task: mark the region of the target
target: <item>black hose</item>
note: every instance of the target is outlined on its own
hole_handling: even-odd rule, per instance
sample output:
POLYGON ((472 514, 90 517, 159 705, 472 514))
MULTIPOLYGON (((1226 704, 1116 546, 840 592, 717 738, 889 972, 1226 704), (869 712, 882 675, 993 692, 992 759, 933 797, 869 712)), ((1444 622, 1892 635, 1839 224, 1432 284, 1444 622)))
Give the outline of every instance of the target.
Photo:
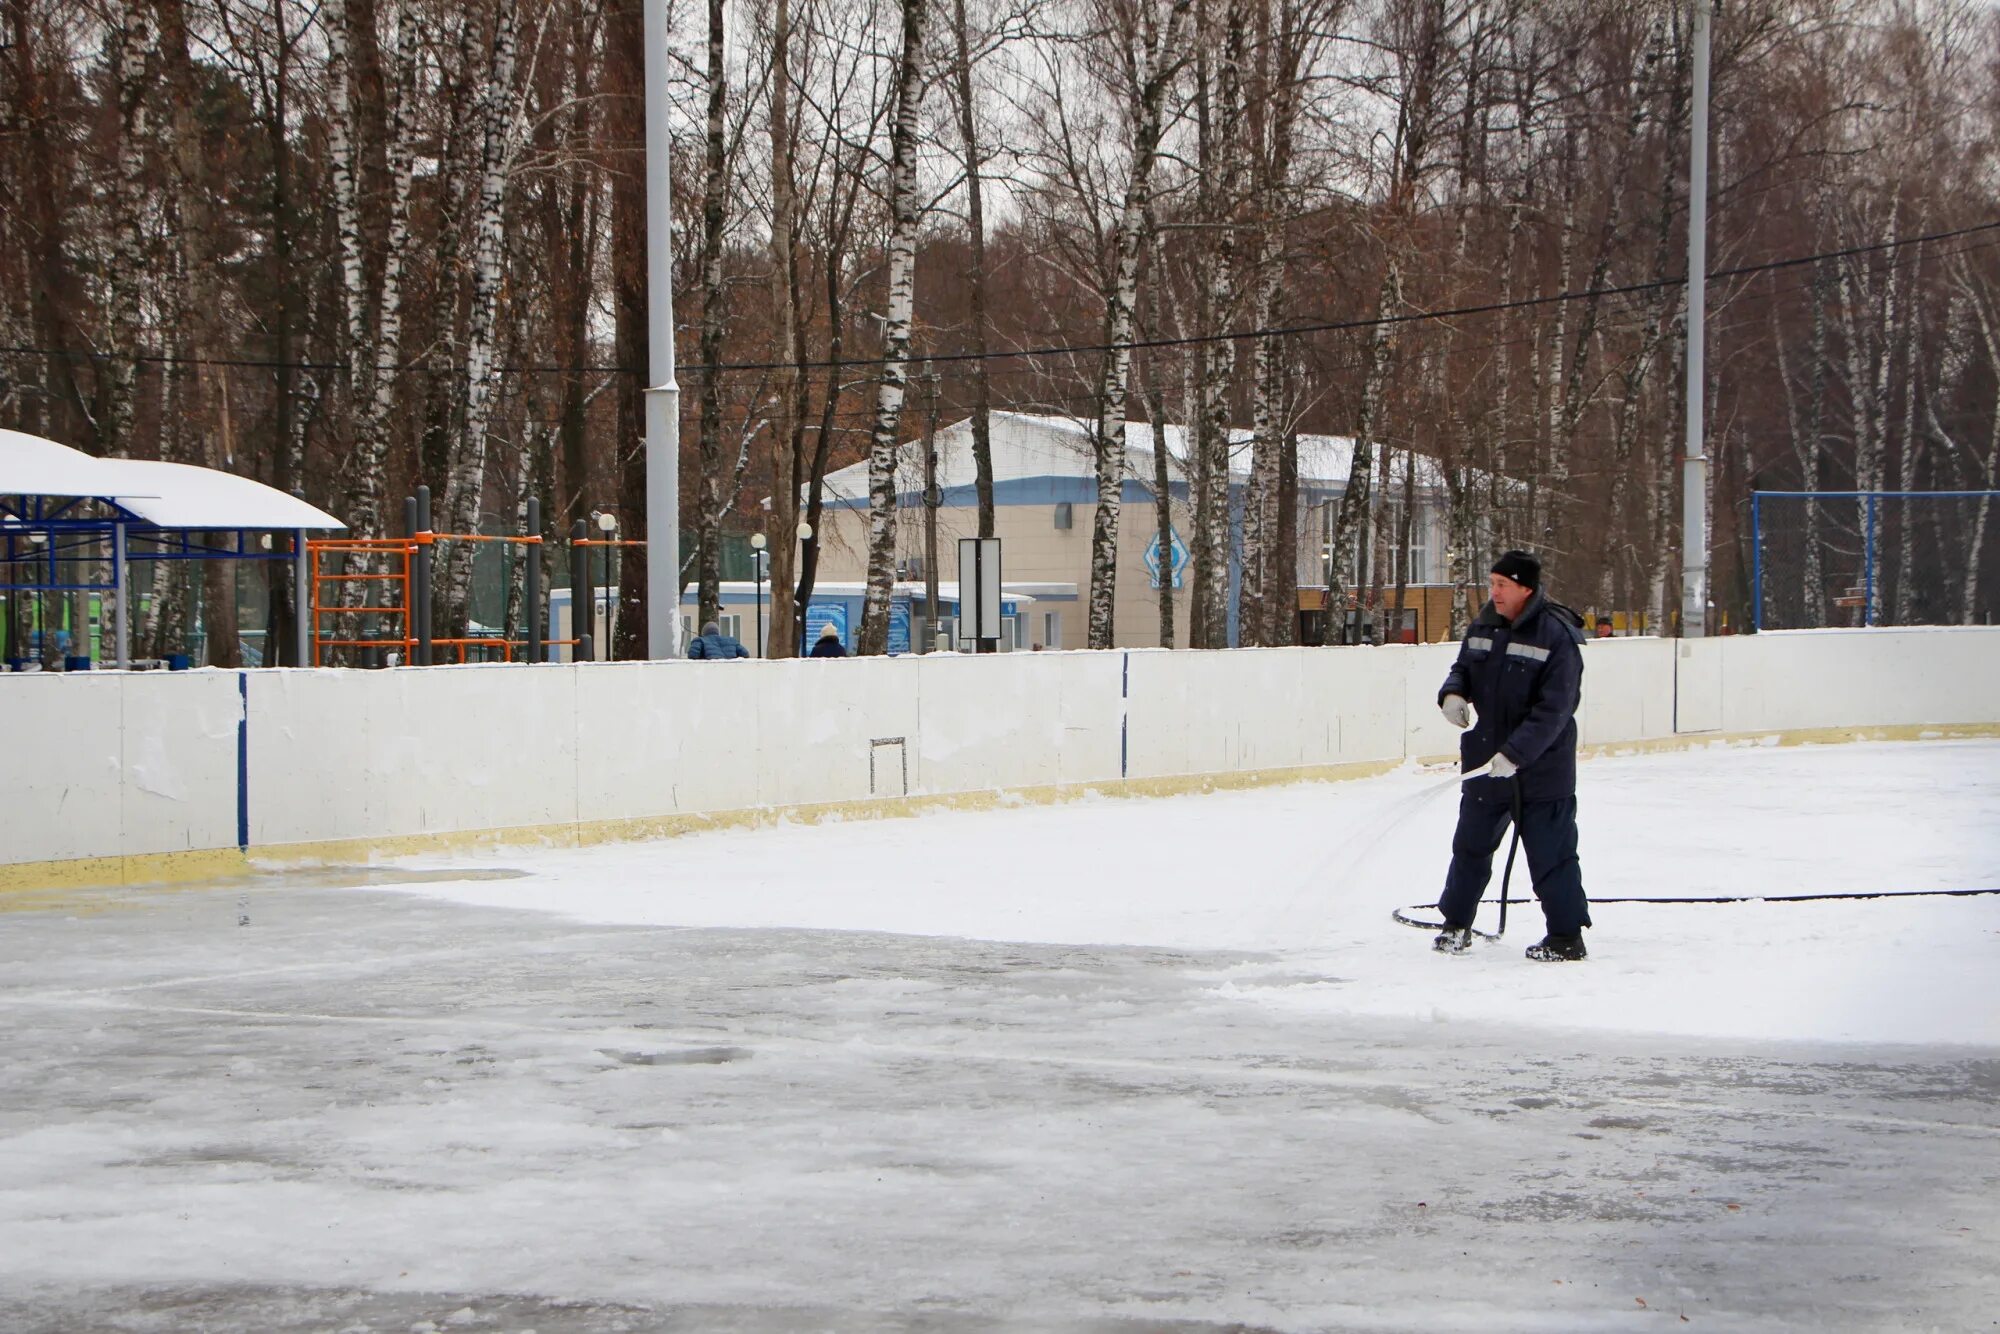
POLYGON ((1508 780, 1511 800, 1511 823, 1512 827, 1509 850, 1503 873, 1498 930, 1495 939, 1504 936, 1509 898, 1509 884, 1516 851, 1519 847, 1522 812, 1522 800, 1517 776, 1510 775, 1508 780))
MULTIPOLYGON (((1759 895, 1651 898, 1630 897, 1616 898, 1590 898, 1591 905, 1614 904, 1705 905, 1766 902, 1779 903, 1815 902, 1834 900, 1865 900, 1922 897, 1965 897, 2000 894, 2000 887, 1989 888, 1929 890, 1925 891, 1857 891, 1786 895, 1759 895)), ((1421 929, 1441 930, 1444 923, 1417 919, 1406 915, 1415 912, 1436 911, 1439 906, 1436 902, 1392 910, 1392 918, 1399 923, 1421 929)), ((1488 940, 1499 940, 1499 934, 1475 930, 1474 934, 1488 940)), ((1505 901, 1503 888, 1503 914, 1505 901)))

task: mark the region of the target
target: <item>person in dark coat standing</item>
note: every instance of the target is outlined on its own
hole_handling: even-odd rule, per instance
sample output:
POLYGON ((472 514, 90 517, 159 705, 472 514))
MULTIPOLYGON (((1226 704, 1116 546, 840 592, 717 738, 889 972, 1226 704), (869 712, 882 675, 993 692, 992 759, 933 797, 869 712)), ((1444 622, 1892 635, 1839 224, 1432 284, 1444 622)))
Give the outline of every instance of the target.
POLYGON ((840 636, 839 627, 829 620, 823 627, 808 656, 816 658, 844 658, 848 655, 840 636))
POLYGON ((689 644, 687 656, 691 659, 704 660, 749 658, 749 652, 736 637, 721 634, 718 622, 710 621, 703 626, 701 635, 689 644))
POLYGON ((1526 951, 1537 961, 1576 961, 1587 957, 1582 932, 1591 923, 1577 855, 1576 798, 1577 713, 1582 669, 1582 617, 1543 595, 1539 560, 1524 551, 1508 551, 1496 561, 1489 576, 1489 600, 1469 628, 1437 699, 1445 718, 1461 729, 1461 772, 1469 772, 1491 763, 1490 775, 1465 779, 1449 869, 1439 905, 1445 923, 1434 948, 1450 954, 1470 948, 1474 915, 1491 874, 1492 858, 1512 820, 1518 820, 1520 837, 1547 926, 1546 938, 1526 951))

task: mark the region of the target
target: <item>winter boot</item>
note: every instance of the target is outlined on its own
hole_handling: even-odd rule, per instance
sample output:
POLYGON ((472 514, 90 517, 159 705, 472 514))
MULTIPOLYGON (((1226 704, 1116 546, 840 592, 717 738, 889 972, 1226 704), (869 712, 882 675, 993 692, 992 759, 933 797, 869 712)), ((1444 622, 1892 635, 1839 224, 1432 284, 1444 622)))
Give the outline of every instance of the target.
POLYGON ((1580 961, 1588 957, 1582 935, 1558 935, 1550 934, 1539 943, 1526 949, 1526 957, 1531 960, 1548 962, 1571 961, 1580 961))
POLYGON ((1473 934, 1471 927, 1456 927, 1446 926, 1434 941, 1434 951, 1447 954, 1459 954, 1471 949, 1473 934))

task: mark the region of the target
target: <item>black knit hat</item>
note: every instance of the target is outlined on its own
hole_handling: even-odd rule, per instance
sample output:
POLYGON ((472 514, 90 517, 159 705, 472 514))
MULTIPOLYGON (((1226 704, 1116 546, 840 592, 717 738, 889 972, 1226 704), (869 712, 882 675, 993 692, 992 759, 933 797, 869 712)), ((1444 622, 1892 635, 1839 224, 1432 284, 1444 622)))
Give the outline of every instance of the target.
POLYGON ((1540 588, 1541 564, 1535 556, 1521 550, 1510 550, 1499 557, 1491 567, 1491 571, 1502 575, 1531 590, 1540 588))

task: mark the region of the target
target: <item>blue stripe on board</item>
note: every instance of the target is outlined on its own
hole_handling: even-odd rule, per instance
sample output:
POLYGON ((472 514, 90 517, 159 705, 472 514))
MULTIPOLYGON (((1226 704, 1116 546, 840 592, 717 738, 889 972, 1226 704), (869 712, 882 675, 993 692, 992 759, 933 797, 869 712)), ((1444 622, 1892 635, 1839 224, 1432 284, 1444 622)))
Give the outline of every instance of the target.
POLYGON ((1129 670, 1130 654, 1121 654, 1121 779, 1128 777, 1129 737, 1129 721, 1126 712, 1129 695, 1129 670))
POLYGON ((237 746, 237 835, 239 848, 247 850, 249 839, 248 751, 247 718, 247 672, 239 672, 239 693, 242 704, 238 727, 237 746))

